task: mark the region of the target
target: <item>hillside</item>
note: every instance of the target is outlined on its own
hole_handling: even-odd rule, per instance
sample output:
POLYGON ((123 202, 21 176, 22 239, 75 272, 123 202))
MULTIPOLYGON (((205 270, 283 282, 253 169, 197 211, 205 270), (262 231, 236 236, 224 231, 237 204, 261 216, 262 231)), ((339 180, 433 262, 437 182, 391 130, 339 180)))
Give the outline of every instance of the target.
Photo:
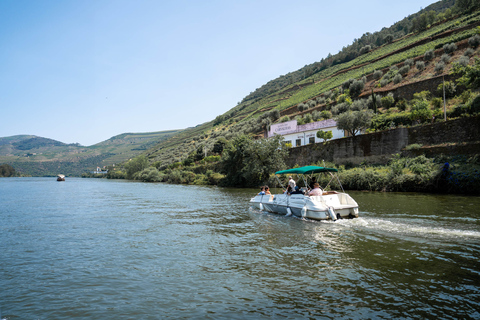
MULTIPOLYGON (((408 118, 411 101, 415 94, 425 90, 429 92, 428 103, 432 104, 431 112, 439 116, 437 87, 445 75, 448 81, 456 78, 450 74, 455 64, 462 60, 472 66, 479 55, 478 46, 473 48, 469 45, 469 39, 480 33, 480 14, 477 3, 465 9, 454 5, 455 1, 439 1, 419 12, 373 34, 367 33, 335 55, 331 55, 301 69, 280 77, 269 82, 246 97, 239 104, 210 122, 187 129, 145 152, 150 162, 160 162, 164 165, 180 162, 195 150, 206 149, 208 154, 213 154, 213 145, 220 139, 230 140, 240 134, 251 134, 262 136, 265 129, 271 124, 279 121, 284 117, 295 118, 299 121, 310 121, 321 118, 320 113, 325 112, 331 116, 345 99, 371 99, 372 91, 378 100, 391 95, 393 103, 378 110, 373 122, 378 125, 371 130, 377 130, 387 125, 412 125, 411 121, 401 123, 393 118, 408 118), (361 90, 354 95, 350 86, 354 81, 363 82, 361 90), (427 57, 426 53, 433 55, 427 57)), ((447 100, 448 113, 457 116, 455 108, 475 97, 475 92, 470 92, 468 97, 447 100)), ((464 88, 458 87, 458 96, 464 88)))
POLYGON ((180 132, 180 130, 165 131, 144 133, 124 133, 89 147, 82 146, 78 144, 67 144, 51 139, 30 135, 20 135, 0 138, 0 163, 6 163, 12 165, 16 171, 22 174, 37 176, 55 175, 60 173, 68 175, 78 175, 93 170, 97 167, 110 166, 130 159, 150 148, 160 141, 180 132))

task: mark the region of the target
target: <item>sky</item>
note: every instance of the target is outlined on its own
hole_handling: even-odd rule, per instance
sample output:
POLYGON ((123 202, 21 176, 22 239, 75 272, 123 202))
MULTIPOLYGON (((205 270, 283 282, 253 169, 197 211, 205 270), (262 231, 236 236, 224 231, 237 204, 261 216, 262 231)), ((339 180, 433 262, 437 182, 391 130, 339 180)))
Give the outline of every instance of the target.
POLYGON ((234 107, 247 95, 271 80, 325 58, 330 53, 335 54, 365 33, 378 31, 431 4, 433 0, 409 0, 399 1, 381 0, 345 1, 315 0, 129 0, 0 0, 0 137, 27 134, 89 146, 126 132, 151 132, 186 128, 210 121, 234 107))

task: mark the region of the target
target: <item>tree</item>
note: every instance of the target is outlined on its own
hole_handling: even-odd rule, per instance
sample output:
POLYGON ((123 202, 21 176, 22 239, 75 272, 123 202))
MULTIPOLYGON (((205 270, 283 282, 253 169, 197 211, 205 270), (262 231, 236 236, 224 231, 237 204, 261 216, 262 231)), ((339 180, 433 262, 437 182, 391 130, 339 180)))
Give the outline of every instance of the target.
POLYGON ((6 164, 2 164, 1 166, 0 164, 0 177, 14 177, 15 175, 15 169, 10 165, 6 164))
POLYGON ((350 110, 339 115, 335 118, 337 125, 338 129, 347 131, 350 135, 355 136, 359 132, 369 127, 371 123, 373 115, 373 111, 368 109, 369 110, 355 111, 350 110))
POLYGON ((132 179, 135 173, 139 172, 143 170, 149 166, 147 158, 143 155, 141 155, 137 157, 128 161, 124 166, 126 171, 126 175, 127 179, 132 179))
POLYGON ((461 12, 472 12, 476 9, 480 8, 480 3, 478 3, 478 0, 456 0, 455 5, 456 8, 461 12))
POLYGON ((480 87, 480 59, 477 58, 474 65, 469 65, 463 66, 459 64, 454 64, 454 74, 461 75, 460 79, 457 79, 457 83, 468 88, 476 89, 476 88, 480 87))
POLYGON ((333 137, 333 135, 332 131, 328 131, 318 130, 316 134, 317 137, 324 140, 325 143, 328 139, 332 139, 333 137))
POLYGON ((359 96, 364 88, 365 83, 361 80, 355 80, 350 84, 349 91, 350 89, 350 94, 352 98, 355 98, 359 96))
POLYGON ((223 172, 226 176, 224 181, 224 185, 240 187, 255 187, 264 184, 268 181, 270 174, 285 167, 285 160, 288 154, 287 147, 282 143, 283 137, 279 135, 272 138, 255 140, 245 135, 242 135, 235 138, 227 144, 223 152, 221 162, 223 172))
POLYGON ((213 153, 217 154, 221 154, 223 151, 225 146, 228 142, 225 138, 221 137, 214 143, 213 148, 213 153))
POLYGON ((411 108, 411 119, 423 122, 432 118, 432 112, 430 109, 429 104, 427 100, 421 99, 423 100, 418 100, 411 108))

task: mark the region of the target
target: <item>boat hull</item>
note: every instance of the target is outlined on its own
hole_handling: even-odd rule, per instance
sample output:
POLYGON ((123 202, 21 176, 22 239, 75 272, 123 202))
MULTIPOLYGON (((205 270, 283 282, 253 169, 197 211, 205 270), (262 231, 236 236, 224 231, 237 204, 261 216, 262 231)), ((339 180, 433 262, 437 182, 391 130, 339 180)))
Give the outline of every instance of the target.
POLYGON ((335 220, 341 218, 354 218, 358 217, 358 205, 347 193, 340 193, 332 192, 319 196, 310 196, 298 194, 288 195, 284 194, 268 195, 258 195, 250 200, 251 205, 260 210, 280 214, 291 214, 298 217, 319 220, 335 220))

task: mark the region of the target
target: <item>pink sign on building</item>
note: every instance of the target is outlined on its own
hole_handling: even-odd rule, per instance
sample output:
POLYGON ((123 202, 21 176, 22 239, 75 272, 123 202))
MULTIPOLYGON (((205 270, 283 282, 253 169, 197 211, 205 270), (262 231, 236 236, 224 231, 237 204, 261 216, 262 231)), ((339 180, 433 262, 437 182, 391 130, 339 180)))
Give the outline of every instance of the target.
POLYGON ((298 132, 298 133, 307 131, 323 129, 324 128, 331 128, 336 127, 336 122, 332 119, 325 120, 309 123, 302 125, 297 125, 297 121, 293 120, 282 123, 271 125, 270 130, 268 133, 268 137, 274 136, 275 134, 284 135, 298 132))

